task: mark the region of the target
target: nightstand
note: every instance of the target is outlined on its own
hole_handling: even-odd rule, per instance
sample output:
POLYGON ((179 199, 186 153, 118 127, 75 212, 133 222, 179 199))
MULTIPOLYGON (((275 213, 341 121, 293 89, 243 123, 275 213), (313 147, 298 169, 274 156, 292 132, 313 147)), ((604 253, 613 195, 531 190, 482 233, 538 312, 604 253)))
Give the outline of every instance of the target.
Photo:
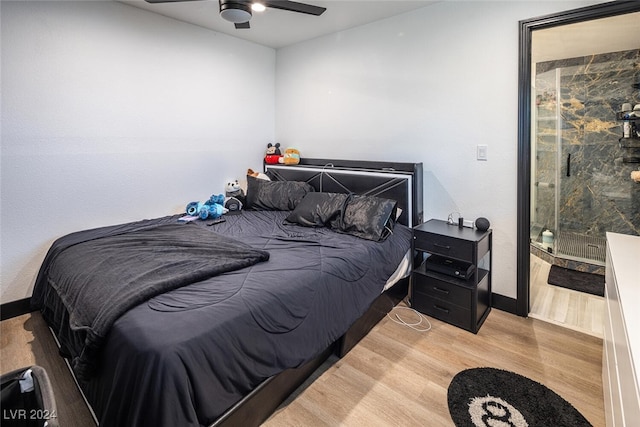
POLYGON ((491 310, 491 268, 492 230, 483 231, 449 224, 445 221, 432 219, 413 228, 413 235, 414 250, 418 252, 411 278, 411 304, 413 308, 423 313, 474 333, 478 331, 491 310))

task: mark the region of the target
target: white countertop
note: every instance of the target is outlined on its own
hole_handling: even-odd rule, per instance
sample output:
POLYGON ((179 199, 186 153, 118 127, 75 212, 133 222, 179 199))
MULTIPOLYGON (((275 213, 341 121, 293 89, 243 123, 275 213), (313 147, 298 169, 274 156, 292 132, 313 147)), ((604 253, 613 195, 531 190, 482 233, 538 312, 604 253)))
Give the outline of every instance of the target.
POLYGON ((640 300, 640 236, 636 236, 607 232, 606 235, 608 248, 614 263, 614 270, 618 289, 619 299, 626 329, 628 342, 637 376, 640 365, 640 308, 638 304, 640 300))

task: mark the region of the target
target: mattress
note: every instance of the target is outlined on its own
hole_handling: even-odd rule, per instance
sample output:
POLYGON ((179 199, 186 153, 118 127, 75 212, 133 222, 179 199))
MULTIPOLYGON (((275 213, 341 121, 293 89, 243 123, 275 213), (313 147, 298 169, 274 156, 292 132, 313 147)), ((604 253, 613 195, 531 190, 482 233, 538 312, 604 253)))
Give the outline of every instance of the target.
MULTIPOLYGON (((96 370, 92 377, 79 383, 101 426, 147 425, 162 426, 207 426, 264 380, 288 368, 297 367, 314 358, 336 341, 381 293, 411 248, 411 230, 399 224, 384 242, 375 242, 321 228, 303 227, 284 223, 288 212, 274 211, 245 211, 237 215, 227 215, 225 222, 209 226, 204 222, 197 222, 198 227, 232 238, 248 246, 269 252, 269 260, 202 280, 156 296, 133 307, 114 322, 99 353, 96 370)), ((69 327, 69 311, 55 290, 47 285, 46 277, 39 277, 34 292, 33 304, 41 310, 61 345, 61 352, 72 359, 82 351, 83 333, 69 327)), ((72 234, 75 241, 140 229, 140 222, 72 234)), ((177 216, 144 221, 144 227, 176 222, 177 216)))

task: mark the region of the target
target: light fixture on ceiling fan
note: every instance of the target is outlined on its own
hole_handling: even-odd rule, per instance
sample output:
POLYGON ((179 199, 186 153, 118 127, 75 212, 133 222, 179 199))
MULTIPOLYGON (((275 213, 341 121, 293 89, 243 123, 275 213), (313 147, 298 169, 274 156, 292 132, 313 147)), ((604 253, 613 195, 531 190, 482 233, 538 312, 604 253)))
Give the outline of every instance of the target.
MULTIPOLYGON (((220 14, 222 18, 230 22, 234 23, 237 29, 250 29, 249 22, 252 16, 252 9, 258 11, 261 6, 263 11, 265 7, 312 15, 319 16, 326 10, 326 8, 298 2, 282 0, 219 0, 220 10, 220 14)), ((187 1, 193 0, 145 0, 149 3, 161 3, 187 1)))
POLYGON ((244 23, 249 21, 252 17, 251 6, 248 2, 241 2, 229 0, 219 0, 220 8, 220 16, 224 19, 235 24, 244 23))

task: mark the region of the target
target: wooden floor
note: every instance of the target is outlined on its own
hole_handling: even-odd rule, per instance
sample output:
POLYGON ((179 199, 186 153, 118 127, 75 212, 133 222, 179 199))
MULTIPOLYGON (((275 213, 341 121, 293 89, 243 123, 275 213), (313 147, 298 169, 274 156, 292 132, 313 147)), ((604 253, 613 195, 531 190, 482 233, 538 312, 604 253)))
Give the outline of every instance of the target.
POLYGON ((17 369, 21 369, 35 364, 44 368, 51 381, 56 403, 59 423, 60 427, 88 427, 95 426, 93 419, 63 359, 58 354, 58 348, 49 330, 39 312, 35 312, 0 322, 0 372, 5 373, 17 369))
POLYGON ((538 319, 553 323, 601 338, 603 337, 605 300, 601 297, 547 284, 551 264, 531 254, 530 259, 530 311, 529 316, 538 319))
MULTIPOLYGON (((269 427, 297 426, 453 426, 447 407, 447 387, 454 375, 464 369, 483 366, 511 370, 546 385, 571 403, 595 426, 604 426, 604 417, 601 372, 602 341, 597 338, 531 318, 525 319, 494 309, 477 335, 430 318, 432 329, 427 332, 418 332, 385 318, 346 356, 331 365, 325 365, 314 382, 298 392, 295 398, 278 410, 264 425, 269 427)), ((53 382, 61 425, 67 427, 85 427, 93 425, 90 416, 56 350, 55 345, 39 314, 35 313, 0 322, 2 372, 36 363, 46 368, 53 382)), ((399 315, 407 317, 406 310, 399 315)))

